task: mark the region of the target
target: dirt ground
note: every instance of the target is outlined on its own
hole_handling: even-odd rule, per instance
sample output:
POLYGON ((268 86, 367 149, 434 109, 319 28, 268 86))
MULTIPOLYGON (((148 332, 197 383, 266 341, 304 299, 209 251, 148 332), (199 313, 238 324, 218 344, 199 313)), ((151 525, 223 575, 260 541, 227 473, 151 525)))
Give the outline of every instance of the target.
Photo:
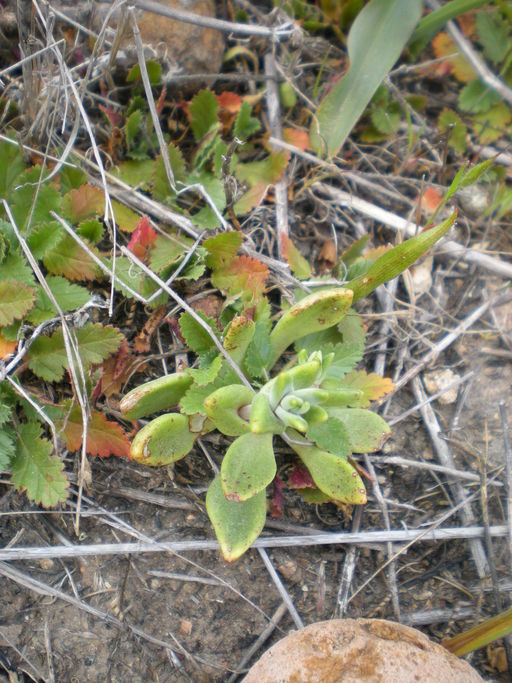
MULTIPOLYGON (((0 680, 44 683, 234 682, 272 644, 298 625, 285 603, 290 601, 304 624, 341 616, 390 618, 419 628, 438 643, 509 606, 512 584, 506 533, 480 541, 490 566, 479 576, 469 539, 383 543, 367 539, 358 544, 300 545, 251 550, 237 562, 227 564, 216 549, 124 553, 69 558, 48 557, 0 563, 0 680), (274 571, 285 588, 280 594, 274 571)), ((309 506, 294 491, 286 490, 283 517, 269 520, 262 537, 278 538, 324 532, 426 529, 438 520, 441 528, 466 527, 488 528, 507 524, 506 454, 499 405, 504 402, 507 421, 512 425, 512 299, 497 307, 493 303, 506 281, 490 271, 445 254, 436 255, 430 268, 433 281, 428 291, 411 297, 410 283, 401 278, 391 310, 383 314, 376 296, 357 306, 367 320, 369 344, 363 365, 373 369, 379 345, 385 340, 385 372, 397 382, 447 334, 490 299, 489 308, 418 372, 416 383, 410 381, 377 408, 390 421, 416 405, 416 410, 396 423, 382 451, 359 463, 374 470, 368 483, 369 501, 361 510, 339 508, 333 505, 309 506), (433 370, 450 369, 460 381, 452 403, 430 402, 439 423, 441 438, 459 471, 474 477, 461 480, 444 471, 427 426, 430 418, 418 409, 418 393, 433 370), (460 482, 471 499, 473 522, 460 518, 454 482, 460 482), (389 321, 389 330, 382 332, 382 319, 389 321)), ((0 481, 0 547, 55 547, 130 542, 207 541, 215 538, 203 504, 211 470, 198 448, 173 468, 149 469, 119 458, 91 459, 92 482, 82 503, 79 539, 74 532, 75 498, 57 511, 42 510, 17 493, 6 478, 0 481)), ((320 244, 331 234, 329 225, 335 225, 341 248, 349 245, 362 229, 376 246, 396 239, 394 234, 375 221, 308 193, 290 201, 291 230, 303 254, 316 263, 320 244)), ((487 252, 511 259, 510 221, 461 216, 462 233, 478 251, 484 238, 487 252)), ((393 174, 406 134, 389 144, 390 159, 370 146, 350 149, 359 170, 393 174)), ((509 681, 503 645, 496 644, 467 657, 487 681, 509 681)), ((257 234, 273 220, 273 209, 259 211, 245 227, 247 234, 257 234)), ((209 453, 220 464, 225 443, 221 437, 205 436, 203 442, 209 453)), ((298 158, 290 174, 291 180, 308 175, 307 162, 298 158)), ((279 471, 285 475, 292 461, 283 443, 278 460, 279 471)), ((371 190, 347 184, 343 186, 370 201, 376 199, 371 190)), ((67 454, 66 470, 76 475, 79 455, 67 454)), ((385 199, 388 209, 405 215, 409 208, 385 199)), ((314 40, 305 56, 321 53, 321 46, 314 40)), ((422 181, 414 177, 410 194, 413 200, 422 181)), ((263 253, 275 244, 271 238, 260 241, 263 253)), ((113 322, 127 333, 119 309, 113 322)), ((450 101, 450 87, 435 94, 450 101)), ((144 324, 144 310, 137 308, 138 324, 144 324)))

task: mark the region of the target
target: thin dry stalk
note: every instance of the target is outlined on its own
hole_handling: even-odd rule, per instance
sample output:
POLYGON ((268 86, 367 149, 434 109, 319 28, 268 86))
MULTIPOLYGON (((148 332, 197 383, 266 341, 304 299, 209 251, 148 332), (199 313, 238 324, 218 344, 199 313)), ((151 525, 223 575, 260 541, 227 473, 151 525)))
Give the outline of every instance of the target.
MULTIPOLYGON (((346 551, 342 574, 337 593, 335 610, 334 615, 335 618, 342 618, 346 616, 351 588, 356 567, 357 548, 354 544, 346 551)), ((359 505, 355 507, 352 522, 352 533, 356 533, 359 531, 363 514, 363 506, 359 505)))
POLYGON ((303 622, 294 605, 290 596, 273 565, 265 549, 259 546, 258 552, 269 574, 279 593, 297 628, 303 628, 304 626, 303 622))

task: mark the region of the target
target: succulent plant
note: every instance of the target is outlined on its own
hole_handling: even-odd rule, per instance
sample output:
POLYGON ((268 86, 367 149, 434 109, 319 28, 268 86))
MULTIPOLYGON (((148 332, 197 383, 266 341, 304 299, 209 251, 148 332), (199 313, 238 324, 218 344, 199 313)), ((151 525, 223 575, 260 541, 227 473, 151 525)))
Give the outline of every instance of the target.
POLYGON ((406 268, 443 235, 452 223, 452 219, 386 252, 343 287, 328 287, 299 299, 297 303, 283 312, 275 324, 270 323, 270 303, 264 298, 233 316, 219 336, 216 319, 199 320, 187 312, 180 317, 180 328, 188 347, 198 355, 198 366, 151 381, 132 390, 121 400, 121 411, 127 419, 138 419, 177 406, 177 412, 160 415, 147 424, 136 434, 131 447, 131 458, 147 465, 165 465, 181 459, 192 449, 197 438, 214 430, 234 439, 225 454, 220 467, 207 492, 206 507, 225 558, 231 561, 241 556, 260 534, 266 519, 266 489, 274 480, 277 469, 274 451, 276 437, 285 441, 296 454, 309 473, 311 483, 301 492, 305 498, 318 503, 332 501, 341 504, 361 504, 366 502, 366 491, 352 454, 377 451, 391 431, 385 421, 368 408, 371 402, 393 389, 391 380, 355 369, 364 352, 365 334, 360 318, 351 310, 352 303, 406 268), (284 353, 293 344, 296 352, 285 365, 274 371, 276 364, 285 360, 284 353))

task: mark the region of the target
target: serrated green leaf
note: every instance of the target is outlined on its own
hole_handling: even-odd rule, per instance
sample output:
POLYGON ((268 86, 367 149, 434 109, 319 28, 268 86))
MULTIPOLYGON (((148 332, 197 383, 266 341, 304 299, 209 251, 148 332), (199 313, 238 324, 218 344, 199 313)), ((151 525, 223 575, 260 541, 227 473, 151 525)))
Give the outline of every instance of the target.
POLYGON ((459 95, 458 102, 459 108, 464 112, 475 114, 486 112, 501 101, 500 95, 495 91, 489 88, 481 80, 472 80, 464 86, 459 95))
POLYGON ((11 463, 16 451, 15 448, 15 436, 12 428, 8 426, 3 426, 0 432, 0 473, 10 469, 11 463))
MULTIPOLYGON (((162 157, 160 154, 155 161, 152 173, 152 194, 154 198, 160 201, 164 201, 171 197, 175 197, 176 194, 169 184, 162 157)), ((172 143, 168 145, 168 156, 173 173, 175 182, 184 182, 187 175, 186 163, 180 149, 172 143)))
POLYGON ((63 229, 58 222, 52 221, 41 225, 33 229, 28 236, 27 242, 33 256, 37 259, 42 259, 49 249, 56 247, 65 234, 63 229))
POLYGON ((348 71, 334 86, 318 107, 312 126, 310 136, 312 148, 318 153, 326 152, 330 158, 339 150, 362 114, 383 79, 399 57, 421 16, 422 10, 422 0, 371 0, 357 16, 350 30, 347 43, 350 65, 348 71))
POLYGON ((223 557, 229 562, 238 559, 251 545, 258 537, 263 529, 266 517, 266 500, 264 491, 245 502, 239 503, 227 500, 223 493, 220 475, 217 475, 210 485, 206 497, 206 508, 218 539, 223 557))
POLYGON ((438 126, 441 133, 447 134, 448 145, 449 145, 461 153, 465 151, 467 146, 466 142, 467 130, 462 120, 455 111, 447 109, 443 109, 438 120, 438 126))
POLYGON ((293 274, 299 279, 303 280, 309 278, 311 275, 311 267, 308 261, 300 252, 289 237, 285 233, 281 233, 281 247, 283 256, 287 262, 291 269, 293 274))
POLYGON ((236 117, 233 128, 233 135, 243 141, 247 140, 256 132, 261 128, 259 120, 251 116, 252 108, 248 102, 243 102, 236 117))
MULTIPOLYGON (((65 312, 74 310, 83 307, 90 299, 91 295, 87 289, 78 285, 70 283, 64 278, 56 276, 49 276, 45 279, 47 283, 61 309, 65 312)), ((33 308, 30 312, 27 319, 32 323, 36 325, 59 314, 57 310, 46 293, 39 285, 37 299, 33 308)))
POLYGON ((220 371, 215 379, 212 383, 201 386, 194 384, 188 389, 180 401, 180 409, 182 413, 189 415, 199 414, 207 416, 204 404, 205 399, 213 392, 222 387, 232 384, 239 384, 240 380, 231 368, 224 361, 220 371))
POLYGON ((246 501, 264 490, 274 479, 276 472, 276 465, 273 447, 273 435, 269 433, 259 434, 248 432, 238 437, 228 449, 222 462, 221 471, 221 477, 222 487, 225 497, 229 500, 240 502, 246 501))
MULTIPOLYGON (((502 137, 506 131, 506 127, 512 122, 512 111, 504 102, 500 102, 486 112, 476 114, 473 118, 473 129, 481 144, 489 144, 502 137)), ((492 164, 495 160, 489 160, 492 164)))
MULTIPOLYGON (((50 273, 57 275, 62 275, 71 280, 93 280, 97 278, 99 273, 98 267, 90 255, 69 235, 65 235, 60 241, 57 246, 47 252, 43 259, 44 264, 50 273)), ((93 246, 89 248, 94 251, 93 246)))
MULTIPOLYGON (((64 344, 62 328, 59 328, 51 337, 43 336, 38 337, 30 348, 28 356, 29 368, 38 376, 47 381, 61 381, 65 369, 69 367, 64 344)), ((80 355, 84 365, 98 364, 117 351, 124 336, 116 328, 89 323, 83 327, 75 330, 80 355)))
POLYGON ((12 280, 5 280, 0 282, 0 327, 9 325, 15 320, 20 319, 33 307, 35 300, 35 290, 21 282, 17 282, 12 280))
POLYGON ((196 385, 201 386, 207 385, 214 381, 220 371, 222 363, 222 355, 218 353, 216 349, 212 349, 201 357, 199 367, 194 369, 188 369, 187 371, 189 375, 193 380, 196 385))
POLYGON ((49 441, 41 437, 41 426, 35 423, 20 424, 17 429, 16 452, 12 460, 12 481, 19 491, 25 491, 30 500, 45 507, 52 507, 67 499, 68 483, 63 468, 63 463, 58 457, 51 455, 52 447, 49 441))
POLYGON ((309 425, 306 435, 307 439, 315 442, 317 447, 338 456, 346 457, 351 453, 346 427, 341 421, 331 416, 327 422, 320 422, 309 425))
POLYGON ((379 450, 390 433, 390 429, 386 422, 378 415, 372 411, 358 408, 349 408, 327 407, 326 408, 330 418, 338 418, 344 425, 348 435, 351 452, 356 453, 364 453, 373 452, 379 450))
POLYGON ((17 226, 22 232, 26 231, 29 219, 30 219, 30 227, 53 221, 50 211, 59 212, 62 201, 61 195, 53 186, 48 183, 39 184, 41 169, 35 165, 16 180, 21 184, 11 193, 11 210, 17 226), (36 196, 34 209, 32 214, 32 205, 36 196))
POLYGON ((12 411, 12 406, 7 404, 3 402, 4 400, 4 396, 0 394, 0 425, 4 425, 10 418, 12 411))
POLYGON ((500 63, 511 49, 509 24, 501 17, 497 13, 481 12, 476 15, 475 25, 478 39, 484 48, 484 55, 495 64, 500 63))
POLYGON ((206 259, 206 263, 208 267, 215 271, 227 268, 235 257, 242 243, 242 235, 240 231, 233 231, 229 232, 223 232, 206 240, 203 244, 209 254, 206 259))
POLYGON ((0 143, 0 197, 6 198, 9 197, 10 190, 19 183, 19 179, 25 168, 25 163, 20 148, 17 144, 12 144, 3 140, 0 143))
POLYGON ((80 168, 66 165, 62 167, 60 174, 60 191, 63 196, 73 189, 78 189, 79 187, 87 182, 87 176, 80 168))
POLYGON ((260 378, 264 376, 266 368, 269 366, 274 356, 274 350, 270 338, 269 326, 266 321, 256 321, 255 330, 253 338, 250 343, 245 356, 244 363, 249 375, 255 378, 260 378))
POLYGON ((150 266, 155 272, 160 273, 163 269, 175 264, 182 257, 186 250, 186 246, 182 243, 184 240, 179 241, 170 237, 166 237, 159 235, 156 240, 150 252, 150 266))
MULTIPOLYGON (((146 159, 142 160, 128 160, 124 161, 117 166, 111 169, 111 173, 127 184, 134 188, 145 190, 149 189, 155 163, 154 159, 146 159)), ((155 196, 153 192, 154 199, 161 199, 155 196)))
MULTIPOLYGON (((146 68, 150 84, 154 86, 161 83, 162 66, 161 63, 153 60, 146 60, 146 68)), ((134 83, 141 80, 141 69, 138 63, 131 68, 126 77, 126 83, 134 83)))
MULTIPOLYGON (((199 324, 196 319, 192 317, 189 313, 185 312, 180 317, 179 323, 182 334, 188 347, 197 354, 201 355, 215 348, 215 344, 211 336, 204 327, 199 324)), ((213 334, 217 335, 216 321, 212 318, 207 316, 200 312, 196 313, 210 328, 213 334)))
MULTIPOLYGON (((216 178, 210 173, 204 172, 200 174, 192 174, 187 177, 187 185, 200 184, 209 196, 215 206, 221 214, 226 206, 226 199, 223 184, 220 179, 216 178)), ((202 228, 211 229, 219 226, 219 221, 213 210, 209 205, 205 205, 190 217, 194 224, 202 228)))
POLYGON ((127 149, 131 151, 134 147, 135 141, 140 131, 143 116, 143 112, 139 109, 137 109, 129 115, 126 121, 125 128, 125 138, 127 149))
POLYGON ((219 106, 216 96, 211 90, 202 90, 195 95, 190 103, 189 108, 190 125, 196 142, 198 142, 214 127, 218 125, 217 117, 219 106))
POLYGON ((256 328, 255 324, 251 319, 244 316, 236 316, 232 321, 225 336, 223 345, 225 349, 229 354, 235 363, 240 366, 242 364, 248 348, 254 336, 256 328))
POLYGON ((103 238, 104 230, 103 225, 99 221, 91 219, 84 221, 77 227, 76 231, 79 235, 92 244, 100 242, 103 238))
POLYGON ((359 475, 353 466, 344 457, 340 457, 329 452, 312 446, 296 444, 295 440, 290 445, 298 454, 301 460, 310 473, 313 480, 317 487, 330 498, 345 504, 364 504, 367 500, 365 487, 359 475))
POLYGON ((23 283, 30 286, 35 284, 35 280, 33 272, 25 258, 19 251, 10 251, 5 258, 0 269, 0 281, 13 280, 23 283))

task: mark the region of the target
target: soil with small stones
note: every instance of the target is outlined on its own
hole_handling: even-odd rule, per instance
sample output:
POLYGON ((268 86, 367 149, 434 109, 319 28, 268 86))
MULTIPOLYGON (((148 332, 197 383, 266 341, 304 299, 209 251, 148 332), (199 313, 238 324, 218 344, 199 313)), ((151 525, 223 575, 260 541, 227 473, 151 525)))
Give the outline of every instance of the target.
MULTIPOLYGON (((228 565, 215 549, 144 552, 8 563, 18 573, 12 578, 0 573, 2 604, 0 627, 0 680, 91 683, 193 682, 241 680, 243 671, 269 646, 296 626, 289 611, 281 611, 282 598, 258 551, 252 548, 237 562, 228 565), (277 623, 264 642, 253 648, 275 615, 277 623)), ((418 627, 437 642, 499 611, 490 578, 479 580, 468 541, 431 542, 420 540, 410 545, 358 544, 353 557, 347 545, 272 547, 267 553, 304 625, 338 616, 391 618, 418 627), (344 601, 343 571, 347 561, 355 562, 355 570, 344 601), (400 613, 393 604, 391 584, 396 585, 400 613), (389 571, 389 557, 396 553, 394 577, 389 571)), ((60 510, 44 511, 31 505, 4 480, 0 483, 1 547, 53 546, 180 541, 200 542, 215 539, 204 508, 204 494, 212 472, 201 451, 197 450, 173 467, 151 470, 122 459, 91 459, 91 483, 82 502, 79 538, 74 531, 74 498, 60 510)), ((455 404, 432 403, 458 469, 483 477, 481 481, 464 482, 467 493, 476 494, 472 504, 476 526, 506 524, 505 458, 499 404, 506 401, 510 424, 512 305, 508 304, 488 312, 425 370, 450 368, 460 377, 472 370, 475 374, 460 386, 455 404)), ((432 288, 412 302, 402 282, 387 338, 386 373, 400 375, 502 285, 502 281, 464 262, 434 258, 432 288)), ((385 457, 397 456, 429 465, 438 462, 419 411, 398 422, 381 452, 371 456, 382 497, 387 505, 390 529, 424 529, 454 506, 451 478, 435 471, 385 462, 385 457)), ((291 231, 302 252, 319 266, 320 249, 336 227, 340 248, 348 246, 363 228, 376 246, 393 239, 380 225, 300 191, 290 205, 291 231)), ((330 505, 312 507, 286 487, 283 517, 269 521, 263 536, 296 536, 315 531, 348 532, 353 528, 354 511, 330 505)), ((350 148, 349 162, 359 170, 393 174, 407 143, 407 135, 397 135, 383 155, 377 148, 350 148)), ((485 235, 487 249, 506 256, 511 250, 507 221, 461 219, 473 245, 485 235)), ((507 542, 501 537, 484 546, 506 607, 512 590, 507 542)), ((500 643, 468 657, 486 680, 508 681, 508 674, 497 671, 505 660, 500 643)), ((369 350, 363 362, 371 370, 380 339, 378 299, 372 298, 357 305, 368 321, 369 350)), ((360 531, 384 530, 383 508, 368 481, 369 499, 359 524, 360 531)), ((379 407, 390 420, 416 404, 408 385, 379 407)), ((274 208, 270 202, 244 226, 251 239, 273 226, 274 208)), ((423 180, 416 176, 407 187, 409 204, 384 207, 406 215, 423 180)), ((227 440, 205 436, 204 445, 219 464, 227 440)), ((319 60, 327 44, 311 39, 302 57, 319 60)), ((292 458, 283 445, 278 460, 280 474, 285 483, 292 458)), ((300 184, 308 171, 304 162, 296 160, 289 179, 300 184)), ((437 102, 450 97, 450 87, 435 83, 437 102)), ((76 475, 79 455, 67 455, 66 470, 76 475)), ((269 231, 261 242, 262 251, 272 252, 275 242, 269 231)), ((357 194, 378 204, 383 198, 363 189, 357 194)), ((463 526, 455 512, 441 526, 463 526)), ((122 317, 114 321, 131 339, 135 330, 123 329, 122 317)), ((148 366, 148 373, 161 371, 157 363, 148 366)), ((145 323, 144 311, 138 308, 139 324, 145 323)))

